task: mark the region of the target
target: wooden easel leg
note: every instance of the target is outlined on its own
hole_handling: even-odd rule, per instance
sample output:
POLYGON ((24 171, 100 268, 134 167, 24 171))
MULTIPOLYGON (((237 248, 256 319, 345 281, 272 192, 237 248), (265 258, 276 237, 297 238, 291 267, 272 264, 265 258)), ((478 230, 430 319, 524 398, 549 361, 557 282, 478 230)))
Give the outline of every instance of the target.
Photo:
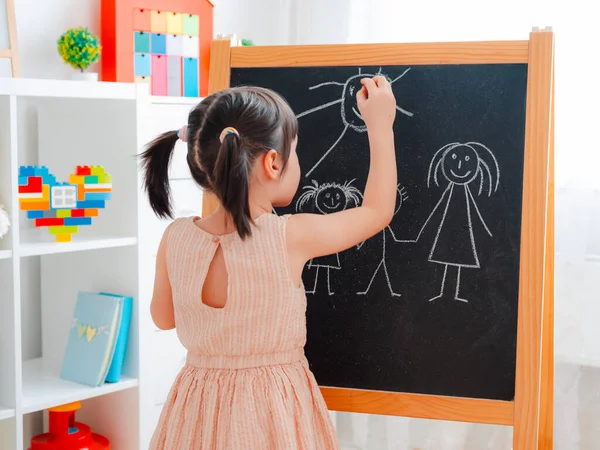
POLYGON ((540 416, 538 446, 538 450, 553 450, 554 398, 554 278, 554 254, 555 250, 554 241, 554 120, 554 75, 553 77, 550 140, 549 171, 547 225, 546 250, 546 262, 544 308, 542 344, 542 374, 540 392, 540 416))
POLYGON ((21 64, 19 50, 18 48, 17 35, 16 18, 14 6, 14 0, 6 0, 6 13, 8 29, 11 57, 11 65, 13 77, 18 78, 22 77, 21 70, 21 64))
MULTIPOLYGON (((521 267, 527 266, 532 268, 525 278, 521 275, 519 293, 519 316, 517 338, 517 353, 513 450, 538 450, 541 422, 540 414, 542 389, 548 390, 546 373, 542 373, 542 335, 547 336, 549 323, 545 322, 544 302, 552 303, 548 300, 548 283, 553 290, 552 277, 548 277, 549 264, 547 252, 549 239, 553 239, 552 221, 548 221, 551 200, 549 184, 551 145, 551 124, 554 45, 554 35, 550 30, 534 31, 530 34, 529 49, 527 108, 524 171, 524 185, 523 210, 530 212, 524 218, 521 242, 521 267)), ((547 344, 544 352, 548 356, 547 344)))
MULTIPOLYGON (((230 87, 230 61, 231 41, 230 37, 213 41, 211 46, 210 65, 209 90, 209 95, 230 87)), ((218 200, 214 195, 208 192, 204 192, 203 197, 202 216, 206 217, 212 214, 218 208, 218 200)))

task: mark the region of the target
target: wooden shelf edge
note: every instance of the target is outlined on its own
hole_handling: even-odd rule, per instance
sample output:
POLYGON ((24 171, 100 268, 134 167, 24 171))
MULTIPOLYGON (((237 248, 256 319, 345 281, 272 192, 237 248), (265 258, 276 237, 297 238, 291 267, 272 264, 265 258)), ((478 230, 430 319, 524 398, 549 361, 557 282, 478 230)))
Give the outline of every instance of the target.
POLYGON ((357 412, 371 414, 401 416, 405 417, 501 425, 512 426, 514 415, 514 402, 509 401, 487 400, 415 394, 357 390, 340 388, 321 387, 321 391, 330 410, 346 412, 357 412))

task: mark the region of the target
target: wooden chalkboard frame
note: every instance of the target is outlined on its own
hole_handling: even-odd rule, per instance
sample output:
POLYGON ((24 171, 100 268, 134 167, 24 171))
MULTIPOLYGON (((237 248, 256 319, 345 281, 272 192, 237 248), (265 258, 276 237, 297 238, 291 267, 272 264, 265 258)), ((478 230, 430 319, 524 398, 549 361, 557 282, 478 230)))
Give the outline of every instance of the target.
MULTIPOLYGON (((554 115, 554 33, 549 29, 533 29, 528 40, 517 41, 392 44, 371 44, 231 47, 231 40, 216 40, 212 43, 210 61, 209 94, 230 87, 231 68, 386 65, 499 64, 527 63, 528 71, 522 217, 515 395, 514 401, 503 401, 325 387, 321 390, 330 410, 514 426, 513 450, 552 449, 553 409, 554 334, 553 327, 554 301, 553 297, 554 269, 553 133, 554 115)), ((203 216, 211 214, 217 206, 215 198, 207 193, 203 203, 203 216)))

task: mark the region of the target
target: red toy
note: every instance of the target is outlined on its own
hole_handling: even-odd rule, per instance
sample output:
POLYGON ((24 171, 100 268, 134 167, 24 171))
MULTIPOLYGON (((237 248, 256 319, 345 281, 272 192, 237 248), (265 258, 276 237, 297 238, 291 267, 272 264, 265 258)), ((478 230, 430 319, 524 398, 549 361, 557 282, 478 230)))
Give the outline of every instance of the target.
POLYGON ((31 446, 30 450, 110 450, 110 444, 109 440, 102 436, 91 432, 90 427, 81 423, 75 422, 75 411, 81 408, 81 402, 77 402, 49 409, 49 432, 33 437, 31 441, 31 446))

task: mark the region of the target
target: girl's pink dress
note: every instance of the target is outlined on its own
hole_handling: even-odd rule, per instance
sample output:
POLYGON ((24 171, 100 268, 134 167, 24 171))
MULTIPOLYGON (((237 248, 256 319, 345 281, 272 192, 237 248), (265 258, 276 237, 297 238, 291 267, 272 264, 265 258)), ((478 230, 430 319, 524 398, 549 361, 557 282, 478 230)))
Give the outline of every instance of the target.
POLYGON ((177 334, 188 351, 187 363, 178 376, 169 395, 150 445, 150 450, 326 450, 339 448, 327 408, 304 355, 306 336, 306 299, 303 287, 295 286, 289 273, 286 242, 287 218, 265 213, 257 219, 252 236, 243 241, 234 233, 219 237, 213 236, 197 227, 193 217, 177 219, 167 228, 167 270, 172 289, 177 334), (201 299, 203 283, 218 246, 222 247, 228 273, 228 299, 224 309, 215 309, 204 304, 201 299))

